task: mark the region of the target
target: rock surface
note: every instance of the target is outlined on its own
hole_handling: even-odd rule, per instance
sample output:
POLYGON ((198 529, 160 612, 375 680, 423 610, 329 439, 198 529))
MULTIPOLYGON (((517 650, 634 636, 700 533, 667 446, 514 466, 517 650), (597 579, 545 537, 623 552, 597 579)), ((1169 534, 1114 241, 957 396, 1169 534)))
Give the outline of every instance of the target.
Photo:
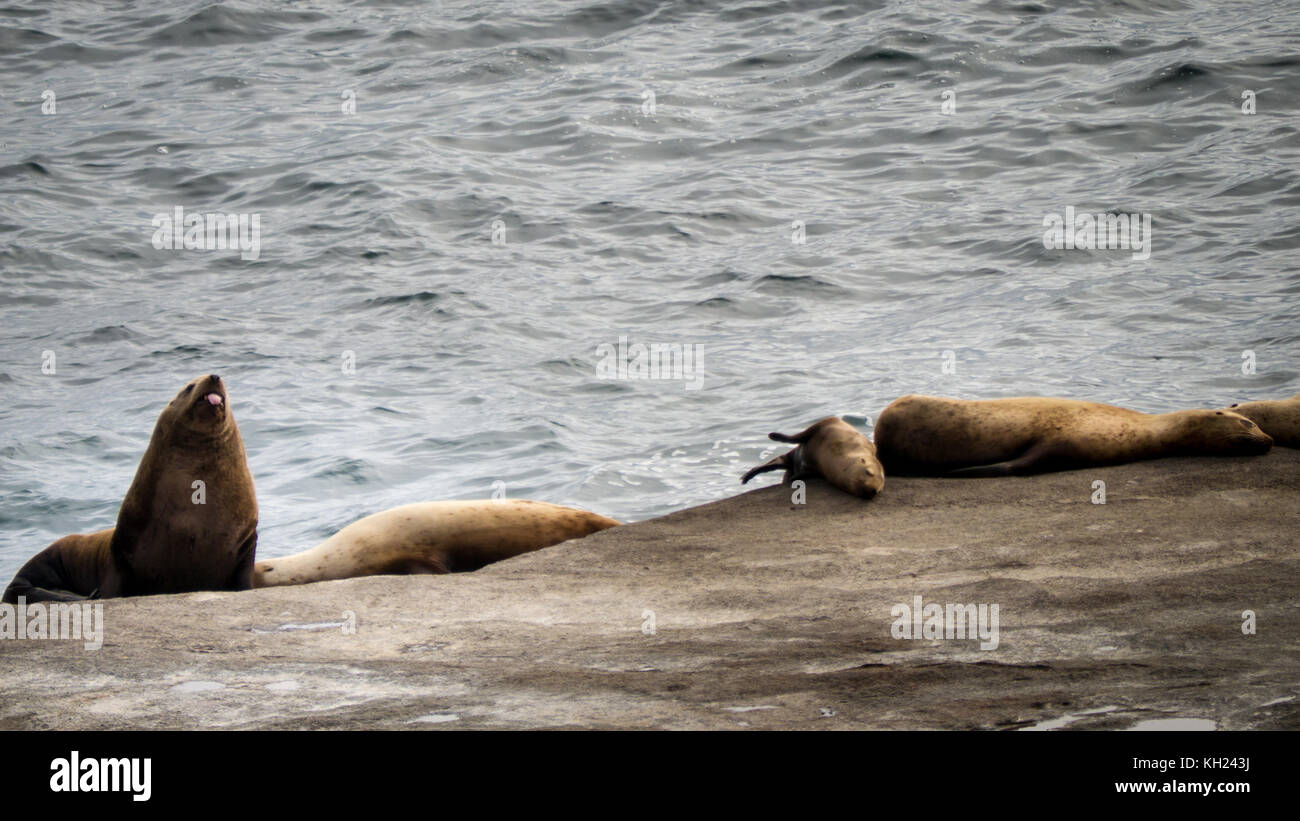
POLYGON ((1300 451, 1276 449, 1265 457, 1233 459, 1175 459, 1026 478, 955 480, 890 478, 883 494, 868 503, 810 481, 805 505, 791 505, 791 489, 777 485, 542 550, 467 575, 369 578, 233 593, 201 593, 106 601, 104 647, 91 652, 78 641, 0 640, 0 729, 220 728, 881 728, 898 729, 1127 728, 1158 719, 1225 729, 1300 729, 1300 451), (981 651, 978 639, 894 639, 891 609, 920 595, 925 603, 998 604, 999 646, 981 651), (1094 480, 1105 481, 1106 504, 1092 504, 1094 480), (1246 609, 1257 614, 1256 635, 1241 630, 1246 609), (355 633, 340 627, 346 611, 355 614, 355 633))

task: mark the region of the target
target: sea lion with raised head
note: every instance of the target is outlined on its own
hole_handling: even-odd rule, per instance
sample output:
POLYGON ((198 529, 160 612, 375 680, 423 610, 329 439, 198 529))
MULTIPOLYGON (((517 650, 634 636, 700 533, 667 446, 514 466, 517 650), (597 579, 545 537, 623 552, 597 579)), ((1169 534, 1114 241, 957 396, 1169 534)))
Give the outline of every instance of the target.
POLYGON ((875 428, 875 443, 881 460, 890 474, 968 477, 1017 475, 1109 465, 1169 456, 1256 455, 1267 452, 1273 440, 1248 418, 1230 411, 1196 410, 1149 414, 1114 406, 1077 400, 1042 397, 970 400, 910 395, 895 400, 881 413, 875 428))
POLYGON ((1252 401, 1234 404, 1226 409, 1251 419, 1260 429, 1274 440, 1274 444, 1291 448, 1300 448, 1300 393, 1288 399, 1252 401))
POLYGON ((839 417, 826 417, 794 436, 773 432, 768 437, 775 441, 797 444, 796 448, 748 471, 741 479, 744 484, 760 473, 775 470, 785 470, 784 483, 806 477, 822 477, 837 488, 868 500, 884 489, 885 471, 869 438, 839 417))
POLYGON ((439 574, 477 570, 485 565, 619 525, 618 521, 587 511, 541 502, 522 500, 479 500, 471 501, 439 501, 409 504, 373 514, 350 524, 319 545, 299 554, 257 562, 254 571, 254 587, 282 586, 374 575, 439 574))
POLYGON ((47 598, 111 597, 210 590, 237 590, 251 588, 257 536, 258 511, 253 482, 241 437, 230 408, 225 386, 217 375, 207 375, 190 381, 163 410, 119 511, 115 528, 88 535, 74 535, 58 540, 26 563, 5 591, 5 602, 24 594, 30 602, 47 598))

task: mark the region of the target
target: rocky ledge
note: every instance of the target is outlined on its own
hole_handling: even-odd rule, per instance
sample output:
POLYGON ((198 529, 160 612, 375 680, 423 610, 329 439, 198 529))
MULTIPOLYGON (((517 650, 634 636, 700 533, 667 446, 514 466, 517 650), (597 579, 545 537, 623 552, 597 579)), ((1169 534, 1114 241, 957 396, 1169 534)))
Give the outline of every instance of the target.
POLYGON ((890 478, 883 494, 868 503, 810 481, 805 504, 792 504, 791 489, 777 485, 563 544, 464 575, 368 578, 243 592, 157 596, 103 602, 103 647, 90 651, 79 641, 0 639, 0 729, 225 728, 536 728, 1017 729, 1171 727, 1300 729, 1300 451, 1277 449, 1258 458, 1174 459, 1025 478, 954 480, 890 478), (998 605, 997 644, 975 638, 895 638, 918 596, 924 604, 998 605))

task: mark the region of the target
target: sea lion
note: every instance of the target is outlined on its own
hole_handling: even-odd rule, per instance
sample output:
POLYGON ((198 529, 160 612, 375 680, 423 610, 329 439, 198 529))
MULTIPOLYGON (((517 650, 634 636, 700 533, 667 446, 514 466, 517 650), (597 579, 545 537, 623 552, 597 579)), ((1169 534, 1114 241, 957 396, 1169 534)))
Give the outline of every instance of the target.
POLYGON ((785 470, 784 482, 788 483, 799 478, 821 476, 840 490, 869 500, 884 488, 885 471, 869 438, 839 417, 826 417, 794 436, 773 432, 768 435, 774 441, 797 444, 796 448, 748 471, 742 478, 742 483, 746 483, 757 474, 778 469, 785 470))
POLYGON ((1108 465, 1169 456, 1256 455, 1267 452, 1273 440, 1249 419, 1231 411, 1195 410, 1149 414, 1114 406, 1077 400, 1042 397, 971 400, 909 395, 896 399, 881 414, 875 428, 875 441, 881 460, 891 474, 968 477, 1016 475, 1108 465))
POLYGON ((254 569, 253 587, 281 586, 373 575, 438 574, 476 570, 485 565, 619 525, 618 521, 587 511, 541 502, 522 500, 479 500, 471 501, 439 501, 409 504, 373 514, 350 524, 314 548, 290 556, 257 562, 254 569))
POLYGON ((48 601, 71 601, 97 597, 101 585, 111 566, 110 546, 114 529, 110 528, 89 534, 75 534, 62 537, 27 561, 4 591, 3 602, 14 604, 21 595, 29 602, 48 601))
POLYGON ((1300 393, 1288 399, 1255 401, 1233 404, 1227 409, 1250 419, 1262 430, 1274 440, 1274 444, 1291 448, 1300 448, 1300 393))
POLYGON ((160 414, 148 446, 122 504, 114 529, 60 539, 25 564, 6 591, 5 597, 31 594, 30 601, 43 597, 77 598, 94 594, 102 598, 202 590, 235 590, 251 588, 257 536, 258 507, 244 448, 222 379, 214 374, 197 378, 186 385, 160 414), (108 539, 108 557, 104 556, 104 539, 108 539))

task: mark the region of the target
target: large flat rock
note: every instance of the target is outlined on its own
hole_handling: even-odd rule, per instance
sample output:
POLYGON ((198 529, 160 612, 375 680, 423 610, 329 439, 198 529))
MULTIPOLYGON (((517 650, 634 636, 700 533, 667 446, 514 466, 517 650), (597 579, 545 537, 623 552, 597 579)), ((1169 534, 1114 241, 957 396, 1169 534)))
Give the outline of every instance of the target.
POLYGON ((369 578, 242 592, 157 596, 104 602, 105 644, 94 652, 72 641, 0 640, 0 728, 811 728, 1125 728, 1161 718, 1223 728, 1300 729, 1300 537, 1300 451, 1277 449, 1265 457, 1231 459, 1175 459, 1026 478, 955 480, 889 478, 884 494, 867 503, 811 481, 805 505, 791 505, 790 490, 777 485, 539 551, 467 575, 369 578), (891 609, 920 595, 925 602, 998 604, 1000 645, 981 651, 977 639, 894 639, 891 609), (1106 482, 1106 505, 1092 504, 1094 480, 1106 482), (1256 613, 1257 633, 1242 634, 1242 612, 1256 613), (338 627, 346 611, 356 615, 355 633, 338 627))

